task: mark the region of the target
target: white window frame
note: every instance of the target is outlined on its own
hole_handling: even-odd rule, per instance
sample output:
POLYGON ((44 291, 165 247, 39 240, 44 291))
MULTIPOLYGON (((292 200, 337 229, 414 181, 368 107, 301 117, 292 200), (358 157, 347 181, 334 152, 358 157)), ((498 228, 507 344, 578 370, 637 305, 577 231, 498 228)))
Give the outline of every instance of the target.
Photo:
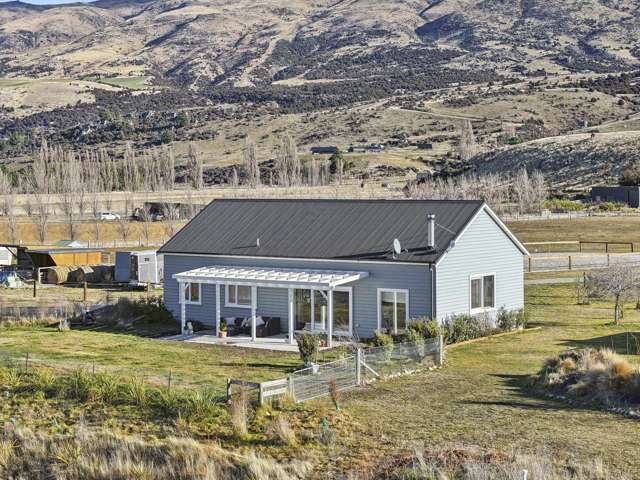
POLYGON ((470 314, 484 313, 494 311, 496 310, 497 288, 497 276, 495 272, 490 272, 488 273, 471 275, 469 278, 469 310, 470 314), (485 307, 484 290, 484 278, 492 276, 494 280, 493 301, 494 305, 490 307, 485 307), (481 279, 481 302, 482 306, 478 308, 472 308, 472 281, 481 279))
MULTIPOLYGON (((335 287, 333 292, 347 292, 349 295, 349 323, 348 330, 335 330, 335 322, 334 320, 333 330, 334 334, 345 334, 351 336, 353 333, 353 287, 335 287)), ((315 291, 322 292, 326 297, 327 291, 316 289, 311 289, 311 325, 312 331, 315 331, 316 322, 319 324, 320 320, 316 320, 315 315, 315 291)), ((325 332, 328 327, 325 326, 325 332)), ((322 331, 320 328, 318 331, 322 331)), ((335 321, 335 314, 334 319, 335 321)))
POLYGON ((251 309, 253 302, 253 291, 252 287, 247 285, 229 284, 225 284, 225 307, 247 309, 251 309), (248 304, 241 304, 237 303, 238 295, 238 287, 245 287, 250 289, 250 300, 248 304), (230 287, 235 288, 236 290, 236 302, 232 304, 229 300, 229 293, 230 287))
POLYGON ((408 289, 401 289, 379 288, 377 290, 377 309, 378 313, 377 317, 377 330, 381 332, 382 326, 381 327, 382 317, 382 304, 381 306, 382 293, 394 293, 394 310, 393 329, 394 331, 389 333, 397 334, 399 331, 403 331, 408 328, 410 315, 409 316, 410 308, 410 297, 408 289), (406 302, 405 329, 398 330, 397 319, 397 293, 404 293, 406 297, 406 302))
POLYGON ((186 289, 184 293, 185 304, 190 305, 202 305, 202 284, 195 282, 185 282, 186 289), (191 285, 198 285, 198 301, 191 300, 191 285))

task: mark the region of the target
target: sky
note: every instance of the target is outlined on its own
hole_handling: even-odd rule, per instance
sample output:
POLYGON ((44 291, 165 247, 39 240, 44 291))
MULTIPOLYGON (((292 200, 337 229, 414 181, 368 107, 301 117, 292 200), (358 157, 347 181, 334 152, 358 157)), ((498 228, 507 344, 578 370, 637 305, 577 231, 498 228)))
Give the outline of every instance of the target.
MULTIPOLYGON (((85 0, 30 0, 22 2, 25 3, 29 3, 39 5, 59 4, 72 3, 79 3, 77 2, 81 1, 84 3, 89 3, 85 0)), ((4 3, 10 1, 14 1, 12 0, 0 0, 0 3, 4 3)))

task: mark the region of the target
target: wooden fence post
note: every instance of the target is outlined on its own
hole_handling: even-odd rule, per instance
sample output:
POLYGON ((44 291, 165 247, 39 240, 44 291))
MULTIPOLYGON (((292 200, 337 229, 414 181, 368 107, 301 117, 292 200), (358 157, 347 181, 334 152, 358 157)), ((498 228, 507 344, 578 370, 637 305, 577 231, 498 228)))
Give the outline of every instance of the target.
POLYGON ((444 345, 443 336, 441 335, 439 336, 438 337, 438 366, 442 367, 443 365, 444 367, 444 345))
POLYGON ((87 290, 87 283, 85 280, 83 283, 83 301, 86 302, 87 302, 88 291, 87 290))
POLYGON ((361 385, 361 368, 362 354, 362 350, 361 348, 357 348, 356 353, 356 385, 359 386, 361 385))
POLYGON ((231 398, 231 378, 227 378, 227 402, 229 402, 231 398))

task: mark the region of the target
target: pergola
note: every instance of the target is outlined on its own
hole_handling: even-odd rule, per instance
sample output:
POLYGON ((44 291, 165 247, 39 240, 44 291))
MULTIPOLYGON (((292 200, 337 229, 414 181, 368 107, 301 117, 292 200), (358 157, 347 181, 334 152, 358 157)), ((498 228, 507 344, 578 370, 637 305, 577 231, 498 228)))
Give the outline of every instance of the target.
POLYGON ((327 335, 328 346, 332 346, 333 326, 333 290, 337 287, 368 277, 368 272, 277 268, 230 266, 208 266, 176 274, 172 276, 179 284, 182 332, 184 333, 186 324, 186 290, 190 283, 211 284, 215 285, 216 311, 215 333, 219 335, 220 309, 220 285, 232 284, 251 287, 251 340, 256 341, 257 287, 288 288, 288 340, 290 344, 294 344, 294 288, 327 291, 328 330, 327 335))

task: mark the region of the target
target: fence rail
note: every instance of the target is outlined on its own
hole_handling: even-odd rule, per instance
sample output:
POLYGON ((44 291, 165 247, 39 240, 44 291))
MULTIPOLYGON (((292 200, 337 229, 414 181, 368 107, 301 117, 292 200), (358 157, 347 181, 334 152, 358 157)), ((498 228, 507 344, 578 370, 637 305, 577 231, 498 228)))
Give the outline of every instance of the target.
POLYGON ((585 270, 605 268, 614 265, 622 265, 633 266, 640 265, 640 253, 614 254, 582 254, 578 253, 574 255, 570 254, 544 255, 532 255, 524 258, 524 271, 528 273, 535 272, 556 271, 585 270))
POLYGON ((443 362, 443 342, 441 337, 434 339, 429 339, 422 342, 411 342, 396 344, 391 347, 375 347, 359 349, 354 354, 335 361, 320 365, 315 365, 295 372, 289 376, 289 390, 297 402, 305 401, 329 395, 333 388, 337 391, 347 390, 378 379, 382 379, 409 373, 430 366, 441 366, 443 362))

